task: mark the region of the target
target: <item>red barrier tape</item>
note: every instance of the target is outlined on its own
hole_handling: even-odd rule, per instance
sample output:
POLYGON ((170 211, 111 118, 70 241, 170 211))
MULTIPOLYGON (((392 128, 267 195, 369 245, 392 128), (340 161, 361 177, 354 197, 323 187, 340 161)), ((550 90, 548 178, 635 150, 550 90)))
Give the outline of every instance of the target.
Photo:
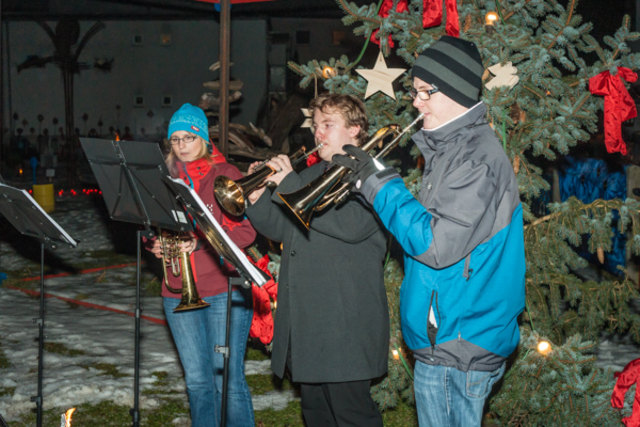
MULTIPOLYGON (((114 308, 103 305, 88 302, 47 293, 45 293, 45 298, 55 298, 82 306, 107 311, 109 311, 134 317, 135 313, 114 308)), ((127 267, 129 266, 136 265, 136 263, 130 263, 111 266, 94 268, 82 270, 77 274, 95 273, 104 270, 127 267)), ((37 290, 25 289, 12 286, 4 286, 7 288, 20 291, 29 295, 40 296, 40 291, 37 290)), ((149 316, 141 315, 140 318, 161 325, 167 325, 166 320, 149 316)), ((44 279, 69 276, 72 273, 66 272, 64 273, 45 275, 44 279)), ((40 280, 40 276, 25 278, 20 280, 24 282, 40 280)))
MULTIPOLYGON (((75 274, 84 274, 97 272, 103 270, 122 268, 130 266, 135 266, 137 263, 125 263, 127 264, 122 264, 110 266, 93 268, 89 269, 82 270, 78 273, 72 273, 75 274)), ((45 275, 44 279, 63 277, 73 274, 69 272, 65 272, 63 273, 45 275)), ((37 275, 39 276, 35 276, 21 279, 20 281, 26 282, 31 281, 40 280, 41 276, 37 275)))

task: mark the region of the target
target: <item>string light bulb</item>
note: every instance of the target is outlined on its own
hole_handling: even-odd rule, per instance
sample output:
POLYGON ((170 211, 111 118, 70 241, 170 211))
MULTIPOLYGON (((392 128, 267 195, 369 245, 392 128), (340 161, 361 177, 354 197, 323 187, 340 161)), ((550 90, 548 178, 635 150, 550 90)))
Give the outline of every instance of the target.
POLYGON ((494 11, 489 11, 485 16, 485 25, 492 26, 494 26, 499 17, 497 13, 494 11))
POLYGON ((322 68, 322 77, 326 79, 334 77, 337 75, 337 72, 335 68, 327 65, 322 68))
POLYGON ((541 355, 546 356, 550 353, 551 353, 552 349, 551 345, 548 341, 544 340, 540 340, 537 346, 537 350, 541 355))
POLYGON ((399 352, 397 349, 392 349, 392 355, 394 360, 399 360, 400 357, 399 352))

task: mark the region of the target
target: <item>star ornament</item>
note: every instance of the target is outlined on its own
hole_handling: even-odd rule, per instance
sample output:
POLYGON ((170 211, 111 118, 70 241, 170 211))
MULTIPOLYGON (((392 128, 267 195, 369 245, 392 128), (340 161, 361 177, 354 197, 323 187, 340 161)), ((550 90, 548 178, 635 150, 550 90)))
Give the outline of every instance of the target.
POLYGON ((388 68, 384 59, 382 52, 380 52, 373 69, 358 69, 355 71, 368 81, 365 95, 365 99, 379 91, 385 94, 395 100, 395 94, 391 83, 407 70, 403 68, 388 68))
POLYGON ((301 112, 303 113, 304 119, 305 119, 300 127, 303 128, 309 128, 312 132, 312 124, 313 124, 311 111, 307 108, 301 108, 301 112))
POLYGON ((507 87, 510 89, 514 87, 519 81, 519 77, 516 75, 518 71, 512 64, 510 61, 503 65, 499 63, 487 68, 491 75, 495 76, 484 85, 488 90, 498 87, 507 87))

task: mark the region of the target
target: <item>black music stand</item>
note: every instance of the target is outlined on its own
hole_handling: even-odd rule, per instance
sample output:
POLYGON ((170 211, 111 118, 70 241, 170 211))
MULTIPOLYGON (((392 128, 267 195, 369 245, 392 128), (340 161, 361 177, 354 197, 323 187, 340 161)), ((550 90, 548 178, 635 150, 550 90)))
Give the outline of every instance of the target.
POLYGON ((44 256, 45 246, 50 249, 55 249, 58 244, 65 244, 73 247, 77 247, 77 242, 45 212, 27 192, 4 184, 0 182, 0 211, 15 228, 22 234, 33 237, 40 241, 40 300, 39 317, 34 319, 39 328, 38 347, 37 395, 30 398, 36 403, 37 415, 37 426, 42 427, 43 396, 42 392, 43 370, 44 334, 45 306, 44 277, 44 256))
POLYGON ((142 225, 146 230, 137 230, 136 273, 135 345, 134 366, 134 405, 131 412, 134 427, 138 427, 140 422, 139 407, 140 329, 141 306, 140 301, 141 257, 141 236, 152 237, 155 233, 151 230, 151 226, 178 232, 185 232, 193 229, 181 206, 163 182, 161 178, 169 174, 158 144, 150 142, 126 141, 114 141, 91 138, 80 138, 81 144, 101 191, 111 219, 142 225))
POLYGON ((219 254, 235 267, 240 277, 233 277, 228 279, 228 287, 226 313, 225 346, 216 345, 214 351, 222 354, 224 359, 223 372, 223 387, 221 395, 221 427, 226 427, 226 418, 228 378, 230 351, 231 294, 233 285, 240 285, 248 289, 252 282, 261 287, 270 279, 265 273, 253 265, 244 254, 227 235, 195 191, 186 185, 183 181, 166 176, 164 179, 167 185, 174 193, 184 208, 196 222, 201 231, 205 234, 206 238, 219 254))

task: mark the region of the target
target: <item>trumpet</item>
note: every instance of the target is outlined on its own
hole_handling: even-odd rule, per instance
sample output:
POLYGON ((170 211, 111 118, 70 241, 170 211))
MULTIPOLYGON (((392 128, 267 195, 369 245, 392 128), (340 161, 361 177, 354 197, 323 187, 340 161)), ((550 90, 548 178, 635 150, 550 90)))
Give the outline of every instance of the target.
MULTIPOLYGON (((270 176, 277 172, 266 164, 268 160, 264 160, 253 173, 235 181, 225 176, 217 176, 214 182, 214 194, 216 199, 222 208, 228 213, 235 216, 240 216, 244 214, 246 203, 246 197, 254 190, 266 184, 266 179, 270 176)), ((307 152, 304 146, 290 156, 291 161, 294 168, 302 161, 321 148, 322 144, 307 152)))
POLYGON ((163 250, 162 258, 165 286, 171 293, 182 293, 181 301, 174 311, 177 312, 202 308, 206 307, 210 305, 199 297, 196 287, 191 264, 188 253, 180 250, 179 244, 183 237, 181 234, 164 232, 160 229, 159 236, 163 250), (181 276, 182 284, 181 289, 174 288, 169 285, 169 278, 167 273, 167 269, 171 269, 171 274, 175 277, 181 276))
MULTIPOLYGON (((308 230, 313 213, 324 209, 331 204, 338 204, 345 200, 350 191, 352 183, 342 181, 345 176, 352 173, 351 169, 338 165, 332 165, 325 173, 297 191, 285 194, 278 193, 278 195, 285 204, 308 230)), ((398 145, 403 135, 424 117, 422 113, 411 123, 400 131, 398 125, 389 125, 378 130, 371 139, 360 147, 370 154, 374 148, 381 147, 377 154, 371 157, 378 159, 385 156, 398 145), (384 142, 391 138, 391 142, 384 142)))

